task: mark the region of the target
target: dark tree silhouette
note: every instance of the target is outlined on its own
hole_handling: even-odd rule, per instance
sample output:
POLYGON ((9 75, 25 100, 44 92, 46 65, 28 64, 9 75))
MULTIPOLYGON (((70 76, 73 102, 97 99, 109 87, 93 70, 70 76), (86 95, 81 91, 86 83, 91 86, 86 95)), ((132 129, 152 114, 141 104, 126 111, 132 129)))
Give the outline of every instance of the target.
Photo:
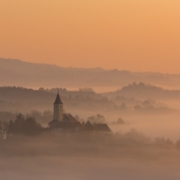
POLYGON ((38 134, 41 130, 42 129, 41 125, 37 123, 34 117, 28 116, 25 118, 22 114, 18 114, 16 117, 15 121, 10 121, 9 124, 8 132, 14 134, 19 134, 30 135, 34 135, 38 134))

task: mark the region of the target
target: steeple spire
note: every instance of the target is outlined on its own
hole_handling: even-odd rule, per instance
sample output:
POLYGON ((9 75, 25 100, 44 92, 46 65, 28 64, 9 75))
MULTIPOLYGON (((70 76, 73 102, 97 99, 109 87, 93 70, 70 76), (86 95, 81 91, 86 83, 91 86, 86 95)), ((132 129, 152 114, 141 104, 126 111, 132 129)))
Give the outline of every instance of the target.
POLYGON ((54 104, 63 104, 60 97, 59 92, 59 88, 58 91, 54 104))

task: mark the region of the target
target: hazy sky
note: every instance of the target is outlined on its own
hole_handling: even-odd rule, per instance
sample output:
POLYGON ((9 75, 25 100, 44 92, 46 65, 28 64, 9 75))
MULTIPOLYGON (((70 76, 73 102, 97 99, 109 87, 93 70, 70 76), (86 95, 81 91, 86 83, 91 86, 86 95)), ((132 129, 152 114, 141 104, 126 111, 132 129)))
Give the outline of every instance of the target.
POLYGON ((25 61, 56 64, 61 66, 84 67, 102 67, 108 69, 125 69, 135 71, 156 71, 176 73, 180 73, 180 0, 0 0, 0 57, 11 58, 17 58, 25 61))

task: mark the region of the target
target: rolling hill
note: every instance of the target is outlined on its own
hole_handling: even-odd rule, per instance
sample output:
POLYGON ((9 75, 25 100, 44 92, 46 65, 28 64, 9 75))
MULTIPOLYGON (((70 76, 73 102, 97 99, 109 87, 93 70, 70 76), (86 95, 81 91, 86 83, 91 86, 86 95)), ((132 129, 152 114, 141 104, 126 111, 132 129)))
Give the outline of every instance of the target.
POLYGON ((83 87, 93 87, 91 88, 100 87, 104 87, 105 92, 105 88, 108 87, 120 88, 128 84, 135 82, 139 83, 140 82, 144 82, 144 83, 156 85, 164 87, 173 87, 180 88, 180 75, 172 74, 167 74, 147 72, 133 72, 122 70, 116 70, 118 69, 111 70, 107 70, 99 68, 89 69, 68 67, 68 68, 56 66, 57 65, 43 64, 24 62, 19 60, 13 59, 8 59, 0 58, 0 86, 19 86, 36 88, 43 87, 67 87, 65 88, 72 87, 76 88, 83 87))

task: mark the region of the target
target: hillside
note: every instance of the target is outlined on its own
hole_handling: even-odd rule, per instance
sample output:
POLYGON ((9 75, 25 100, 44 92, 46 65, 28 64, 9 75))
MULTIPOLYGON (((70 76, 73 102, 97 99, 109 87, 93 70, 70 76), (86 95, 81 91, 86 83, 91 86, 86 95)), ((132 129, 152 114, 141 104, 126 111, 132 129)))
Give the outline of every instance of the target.
POLYGON ((110 87, 119 88, 128 84, 135 82, 143 82, 160 86, 167 87, 180 87, 180 75, 166 74, 146 72, 132 72, 121 70, 113 69, 115 70, 106 70, 99 68, 90 69, 76 68, 65 68, 54 65, 46 64, 41 64, 25 62, 19 60, 11 59, 6 59, 0 58, 0 86, 17 86, 38 88, 41 87, 73 87, 77 88, 82 87, 104 87, 104 92, 106 87, 110 87))
MULTIPOLYGON (((81 89, 78 91, 69 91, 65 89, 59 89, 62 100, 64 104, 65 112, 75 112, 73 113, 82 112, 80 113, 89 112, 90 114, 99 113, 105 113, 110 112, 114 114, 118 113, 128 113, 128 111, 137 111, 141 110, 141 112, 152 112, 150 113, 157 112, 171 112, 173 109, 164 104, 146 98, 139 100, 140 98, 136 97, 136 91, 129 91, 129 98, 128 95, 128 91, 122 92, 128 88, 125 87, 120 91, 103 94, 93 92, 91 89, 81 89)), ((25 113, 29 112, 33 110, 43 111, 48 110, 52 110, 52 106, 57 92, 57 88, 51 89, 45 89, 41 88, 38 90, 29 89, 20 87, 0 87, 0 111, 22 112, 25 113)))
MULTIPOLYGON (((48 90, 48 89, 45 90, 41 88, 42 89, 36 90, 19 87, 0 87, 0 110, 8 111, 6 110, 10 109, 11 111, 26 112, 33 110, 33 109, 42 110, 52 109, 52 107, 55 97, 56 97, 57 89, 48 90)), ((114 107, 114 103, 109 100, 105 97, 100 94, 96 94, 95 92, 88 92, 80 90, 81 91, 68 91, 65 89, 61 89, 59 90, 60 92, 61 98, 64 104, 65 109, 67 108, 68 110, 72 109, 75 110, 80 109, 86 110, 88 109, 92 111, 96 109, 100 109, 100 110, 104 109, 113 108, 114 107)))
POLYGON ((163 88, 151 85, 148 85, 144 83, 133 83, 126 86, 123 87, 123 88, 113 92, 104 93, 104 95, 105 95, 111 98, 113 97, 120 96, 133 97, 139 99, 154 99, 158 100, 161 99, 180 100, 180 90, 171 90, 163 89, 163 88))

